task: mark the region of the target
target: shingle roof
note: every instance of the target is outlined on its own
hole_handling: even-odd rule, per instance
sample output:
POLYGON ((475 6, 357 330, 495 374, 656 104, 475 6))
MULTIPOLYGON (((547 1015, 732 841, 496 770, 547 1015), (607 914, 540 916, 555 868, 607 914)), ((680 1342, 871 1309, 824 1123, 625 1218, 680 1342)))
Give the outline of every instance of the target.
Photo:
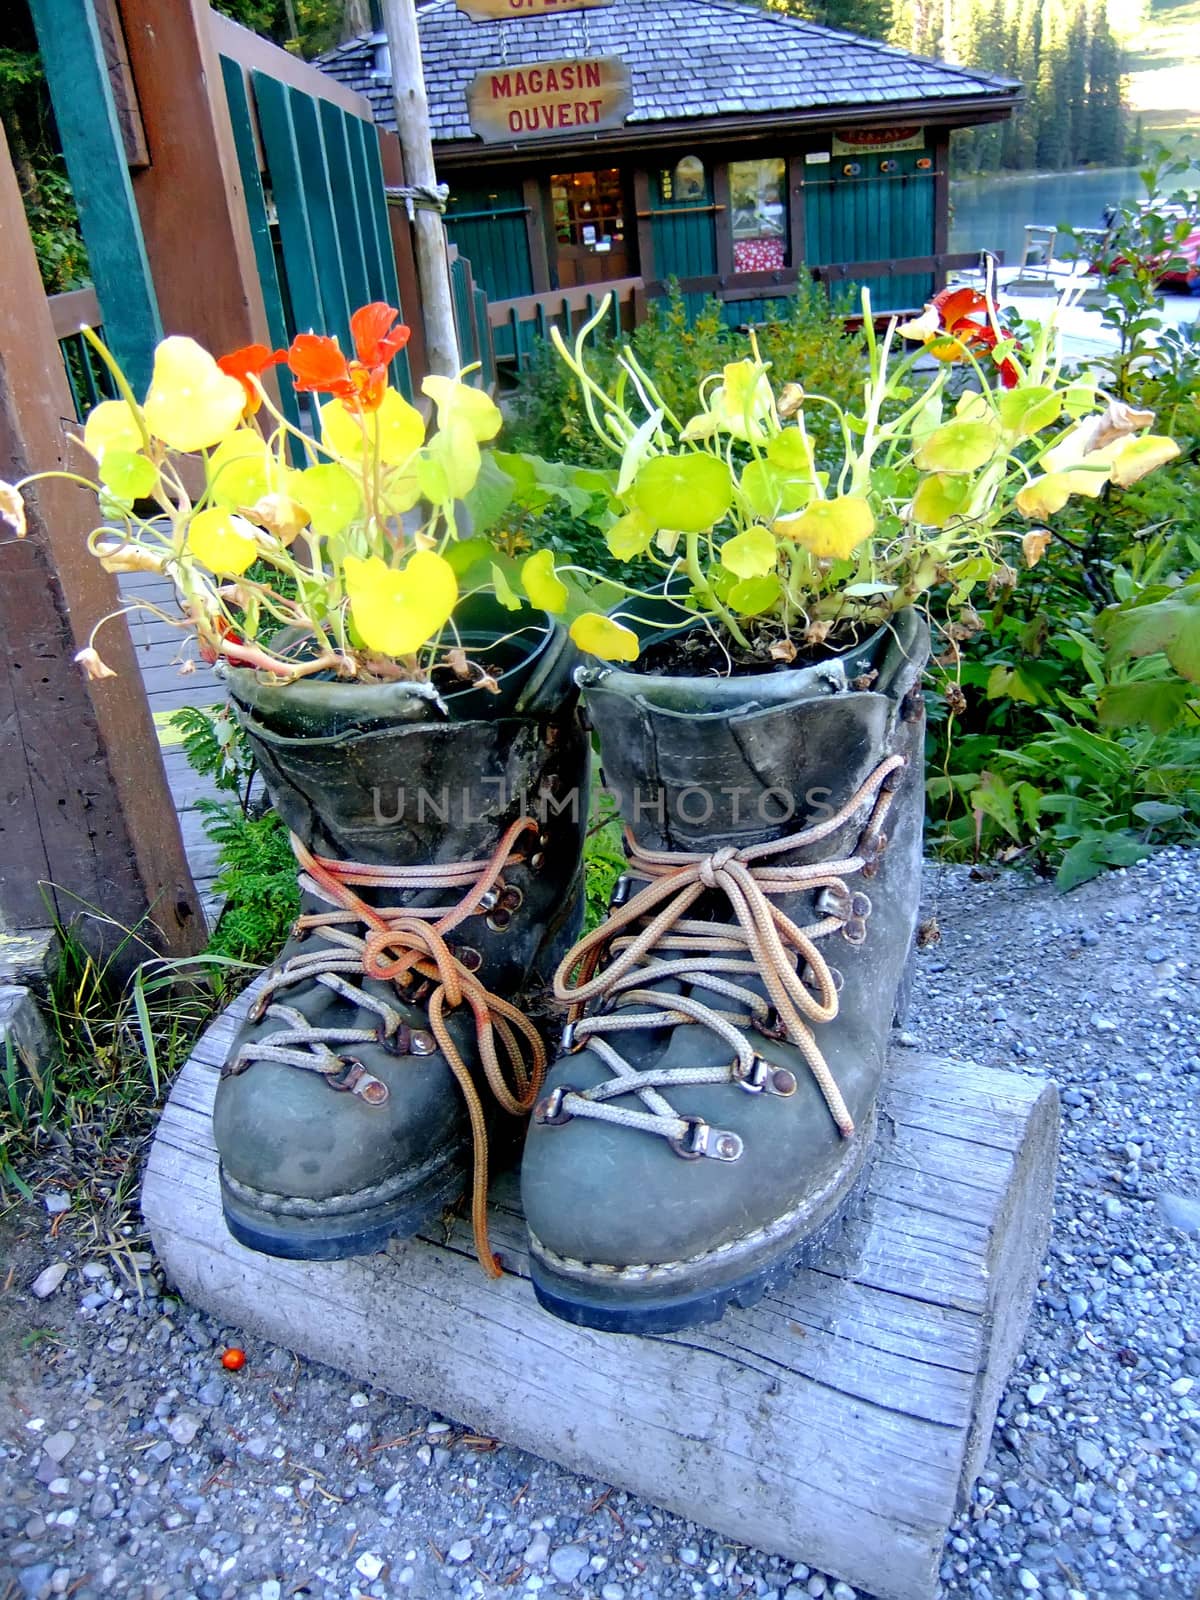
MULTIPOLYGON (((610 7, 509 22, 474 22, 456 9, 455 0, 427 0, 418 15, 434 142, 472 139, 465 92, 477 73, 486 68, 585 55, 622 57, 631 71, 633 102, 629 125, 728 115, 753 115, 945 100, 1010 101, 1020 86, 1012 81, 917 56, 881 43, 764 10, 752 0, 617 0, 610 7)), ((374 33, 354 39, 319 58, 318 66, 365 95, 382 125, 394 127, 384 34, 374 33)))

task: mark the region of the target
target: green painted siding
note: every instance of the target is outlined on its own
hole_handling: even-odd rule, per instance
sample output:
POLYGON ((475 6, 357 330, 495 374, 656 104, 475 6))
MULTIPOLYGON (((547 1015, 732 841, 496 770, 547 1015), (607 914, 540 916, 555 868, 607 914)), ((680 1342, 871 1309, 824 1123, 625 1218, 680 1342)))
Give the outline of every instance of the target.
POLYGON ((510 299, 534 293, 534 286, 527 228, 527 213, 521 187, 512 186, 489 190, 456 189, 451 197, 445 219, 448 237, 470 261, 476 278, 492 301, 510 299))
MULTIPOLYGON (((851 158, 835 157, 827 176, 809 179, 805 186, 806 206, 807 264, 815 266, 837 262, 891 260, 934 253, 934 172, 917 170, 916 161, 929 152, 917 150, 886 157, 864 151, 858 159, 862 172, 857 176, 844 176, 840 168, 851 158), (897 172, 885 175, 878 169, 883 158, 897 162, 897 172)), ((874 310, 885 311, 921 306, 933 293, 932 273, 867 280, 874 310)), ((834 294, 850 293, 855 311, 859 303, 859 285, 850 280, 833 285, 834 294)))
MULTIPOLYGON (((651 227, 654 262, 653 277, 660 281, 676 278, 707 277, 715 275, 717 270, 716 228, 718 217, 713 211, 711 166, 706 166, 707 194, 692 201, 667 200, 662 197, 659 173, 651 175, 651 227)), ((720 217, 722 226, 728 226, 728 218, 723 212, 720 217)))

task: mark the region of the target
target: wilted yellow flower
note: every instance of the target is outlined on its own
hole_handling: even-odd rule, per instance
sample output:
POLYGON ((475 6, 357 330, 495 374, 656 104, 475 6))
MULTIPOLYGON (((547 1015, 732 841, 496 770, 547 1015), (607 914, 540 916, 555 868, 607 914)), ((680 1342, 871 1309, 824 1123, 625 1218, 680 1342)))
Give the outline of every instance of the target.
POLYGON ((18 538, 23 538, 27 532, 25 506, 20 491, 7 482, 0 481, 0 515, 14 530, 18 538))
POLYGON ((92 681, 101 681, 118 675, 104 663, 94 647, 88 646, 77 652, 74 659, 83 669, 87 678, 92 681))

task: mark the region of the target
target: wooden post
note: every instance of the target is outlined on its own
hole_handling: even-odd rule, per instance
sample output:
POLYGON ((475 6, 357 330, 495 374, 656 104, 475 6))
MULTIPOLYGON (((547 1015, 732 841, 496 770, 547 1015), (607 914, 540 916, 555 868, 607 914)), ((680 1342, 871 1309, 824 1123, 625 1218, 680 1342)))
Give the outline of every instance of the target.
POLYGON ((130 63, 152 162, 132 180, 164 326, 169 333, 189 334, 217 355, 270 336, 218 58, 208 36, 208 0, 176 0, 165 10, 159 0, 117 0, 130 63))
MULTIPOLYGON (((85 538, 97 519, 95 500, 85 491, 61 480, 37 485, 26 538, 18 541, 4 524, 0 542, 0 921, 13 929, 43 926, 56 915, 67 924, 92 907, 112 925, 83 916, 79 935, 93 948, 110 952, 122 942, 121 928, 136 929, 148 943, 171 955, 195 954, 206 935, 128 628, 119 618, 103 634, 103 652, 118 678, 90 685, 73 659, 97 620, 120 607, 116 581, 86 552, 85 538)), ((63 420, 74 411, 8 151, 0 132, 0 235, 5 241, 4 271, 0 273, 0 477, 11 482, 35 470, 61 470, 71 465, 63 420)), ((134 965, 146 951, 130 945, 120 964, 134 965)))
POLYGON ((649 283, 656 278, 654 256, 652 223, 650 218, 651 204, 650 174, 644 169, 638 168, 633 172, 633 186, 638 254, 637 270, 645 283, 649 283))
MULTIPOLYGON (((414 389, 419 389, 422 378, 431 370, 428 362, 413 239, 414 230, 404 205, 388 203, 389 231, 394 253, 402 314, 411 331, 407 350, 414 389)), ((404 186, 405 181, 403 158, 397 136, 390 130, 378 128, 378 136, 384 184, 389 188, 404 186)))
POLYGON ((549 292, 551 286, 547 233, 548 220, 553 218, 553 206, 549 191, 549 182, 541 177, 530 175, 523 178, 522 189, 523 202, 526 208, 526 225, 534 292, 549 292))
POLYGON ((790 248, 790 264, 792 268, 798 270, 805 265, 807 245, 806 238, 806 197, 804 188, 806 167, 803 153, 793 153, 788 159, 788 221, 790 248))
MULTIPOLYGON (((154 347, 162 336, 158 305, 131 185, 126 153, 92 0, 31 0, 31 11, 90 264, 92 278, 104 309, 106 338, 135 390, 141 392, 149 385, 154 347)), ((201 227, 201 214, 193 211, 193 230, 201 227)))
MULTIPOLYGON (((389 45, 395 115, 409 185, 434 187, 437 181, 429 129, 428 105, 420 49, 415 0, 382 0, 382 12, 389 45)), ((455 328, 444 224, 438 212, 418 205, 414 223, 417 265, 422 293, 427 355, 431 373, 457 377, 461 362, 455 328)))
MULTIPOLYGON (((949 186, 950 150, 949 133, 941 129, 936 135, 933 154, 934 164, 934 227, 933 252, 938 258, 948 253, 950 192, 949 186)), ((947 274, 945 265, 939 261, 934 273, 934 291, 938 292, 945 287, 947 274)))

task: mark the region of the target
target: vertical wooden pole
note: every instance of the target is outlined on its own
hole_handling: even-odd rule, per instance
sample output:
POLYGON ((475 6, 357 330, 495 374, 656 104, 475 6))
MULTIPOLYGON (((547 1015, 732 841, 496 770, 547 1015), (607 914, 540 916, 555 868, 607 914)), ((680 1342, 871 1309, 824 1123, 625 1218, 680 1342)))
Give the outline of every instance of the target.
MULTIPOLYGON (((103 634, 104 655, 118 677, 89 685, 73 658, 96 622, 120 605, 116 583, 87 552, 84 540, 96 521, 95 500, 87 491, 61 480, 38 485, 30 508, 28 537, 18 541, 4 524, 0 546, 0 922, 14 928, 45 925, 56 912, 67 923, 91 906, 119 927, 83 917, 79 935, 94 948, 111 952, 122 940, 119 928, 138 929, 147 942, 172 955, 192 954, 204 945, 204 924, 128 628, 119 618, 103 634)), ((60 470, 71 465, 63 418, 74 410, 6 144, 0 131, 0 236, 5 240, 4 269, 0 274, 0 478, 13 482, 34 470, 60 470)), ((133 964, 145 952, 130 946, 124 957, 133 964)))
MULTIPOLYGON (((118 7, 152 164, 134 176, 133 186, 163 322, 167 332, 188 334, 218 355, 248 343, 269 341, 268 325, 218 56, 209 39, 207 0, 175 0, 166 8, 157 0, 118 0, 118 7)), ((107 319, 108 306, 102 289, 101 302, 107 319)))
MULTIPOLYGON (((413 227, 402 204, 388 204, 388 219, 398 281, 400 305, 406 322, 412 330, 407 350, 414 389, 419 389, 422 378, 430 371, 425 344, 425 332, 420 311, 421 304, 413 241, 413 227)), ((380 127, 378 134, 382 169, 385 185, 389 188, 404 186, 405 181, 403 159, 397 135, 380 127)))
MULTIPOLYGON (((158 305, 131 185, 125 150, 92 0, 31 0, 31 9, 59 133, 88 252, 91 274, 104 312, 106 337, 136 391, 149 384, 155 345, 162 336, 158 305)), ((193 213, 193 227, 198 226, 198 214, 193 213)))
MULTIPOLYGON (((415 0, 382 0, 382 14, 389 45, 395 113, 408 184, 433 188, 437 182, 429 126, 428 105, 420 49, 415 0)), ((455 324, 444 227, 439 212, 418 206, 414 223, 417 267, 421 286, 428 362, 432 373, 457 376, 461 362, 455 324)))
POLYGON ((633 173, 633 189, 635 208, 636 234, 638 247, 638 271, 645 284, 654 281, 657 275, 654 257, 652 224, 650 216, 651 202, 650 178, 646 170, 638 168, 633 173))
POLYGON ((547 228, 553 219, 553 204, 550 194, 550 180, 536 176, 526 176, 522 185, 523 203, 526 208, 526 226, 534 293, 547 293, 551 288, 547 234, 547 228))
POLYGON ((798 271, 806 264, 806 243, 805 186, 806 163, 802 152, 795 152, 788 159, 788 218, 790 249, 790 265, 798 271))
MULTIPOLYGON (((950 192, 950 150, 949 135, 946 130, 939 130, 936 136, 933 150, 934 170, 934 227, 933 252, 936 257, 948 253, 950 192)), ((934 292, 938 292, 945 287, 947 274, 944 266, 939 263, 934 273, 934 292)))
POLYGON ((733 219, 729 163, 723 158, 714 162, 712 172, 712 189, 714 205, 718 208, 715 219, 715 234, 717 273, 720 278, 726 278, 734 273, 733 219))

